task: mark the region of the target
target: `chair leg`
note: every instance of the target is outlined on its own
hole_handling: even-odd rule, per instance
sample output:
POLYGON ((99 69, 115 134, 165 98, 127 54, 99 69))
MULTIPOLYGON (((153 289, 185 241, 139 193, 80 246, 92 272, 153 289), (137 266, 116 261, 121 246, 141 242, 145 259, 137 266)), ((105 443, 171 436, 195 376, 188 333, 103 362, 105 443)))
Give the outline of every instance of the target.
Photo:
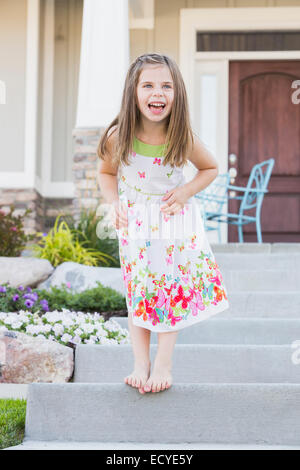
POLYGON ((238 225, 238 229, 239 243, 243 243, 243 237, 242 224, 240 225, 238 225))
POLYGON ((257 237, 258 243, 262 243, 262 238, 261 229, 260 220, 258 219, 257 218, 256 223, 257 237))
POLYGON ((218 225, 218 240, 221 245, 221 231, 220 222, 218 225))

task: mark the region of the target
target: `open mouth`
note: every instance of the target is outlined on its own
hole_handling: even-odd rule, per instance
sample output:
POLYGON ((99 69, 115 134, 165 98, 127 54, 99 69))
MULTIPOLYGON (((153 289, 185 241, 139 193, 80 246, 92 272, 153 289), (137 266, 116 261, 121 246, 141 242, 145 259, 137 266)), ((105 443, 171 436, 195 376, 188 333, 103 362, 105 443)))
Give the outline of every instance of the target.
POLYGON ((161 113, 164 109, 165 108, 165 104, 161 103, 162 104, 155 104, 151 103, 149 104, 148 105, 149 109, 153 112, 151 113, 157 114, 161 113))

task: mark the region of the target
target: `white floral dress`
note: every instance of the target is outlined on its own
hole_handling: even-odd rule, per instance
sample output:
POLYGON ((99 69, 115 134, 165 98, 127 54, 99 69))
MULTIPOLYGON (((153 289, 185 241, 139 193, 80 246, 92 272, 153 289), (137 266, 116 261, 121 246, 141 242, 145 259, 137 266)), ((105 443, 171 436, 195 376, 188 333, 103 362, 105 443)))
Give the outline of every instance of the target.
POLYGON ((116 230, 118 236, 120 260, 126 291, 126 300, 128 311, 135 325, 157 332, 165 332, 178 330, 204 320, 229 307, 227 292, 221 273, 204 231, 200 207, 195 198, 190 198, 180 213, 172 215, 161 212, 160 207, 167 204, 167 200, 162 201, 163 194, 186 183, 183 168, 163 166, 164 145, 152 145, 143 143, 135 137, 129 165, 120 164, 118 172, 118 190, 120 199, 125 202, 129 225, 116 230))

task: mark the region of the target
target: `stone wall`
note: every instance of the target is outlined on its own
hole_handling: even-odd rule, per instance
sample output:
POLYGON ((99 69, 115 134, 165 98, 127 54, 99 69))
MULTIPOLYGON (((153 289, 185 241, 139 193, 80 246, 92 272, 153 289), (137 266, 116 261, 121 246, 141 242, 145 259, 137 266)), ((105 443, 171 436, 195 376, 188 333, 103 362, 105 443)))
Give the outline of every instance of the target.
POLYGON ((99 159, 97 155, 97 147, 104 128, 92 128, 82 129, 78 128, 73 130, 74 143, 75 143, 73 163, 73 178, 75 185, 75 197, 73 201, 73 212, 75 220, 79 219, 80 210, 93 208, 94 209, 98 206, 101 198, 100 191, 97 181, 97 171, 99 159))
POLYGON ((9 212, 11 204, 15 207, 14 215, 22 215, 28 207, 32 211, 24 220, 25 233, 32 233, 36 231, 48 231, 48 229, 52 227, 58 213, 73 214, 73 208, 72 199, 62 198, 45 198, 41 196, 39 192, 31 188, 26 188, 22 189, 0 189, 0 208, 6 212, 9 212))

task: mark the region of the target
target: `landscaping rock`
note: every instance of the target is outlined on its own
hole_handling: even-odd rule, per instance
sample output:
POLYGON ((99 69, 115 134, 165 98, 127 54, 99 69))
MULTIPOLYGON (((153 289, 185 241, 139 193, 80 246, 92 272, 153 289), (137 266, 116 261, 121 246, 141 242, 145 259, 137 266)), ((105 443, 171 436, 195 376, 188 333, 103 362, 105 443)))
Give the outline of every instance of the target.
POLYGON ((24 333, 9 331, 4 332, 0 332, 0 383, 21 383, 26 384, 34 382, 47 382, 51 383, 68 382, 72 376, 74 367, 73 349, 51 340, 31 336, 24 333))
POLYGON ((111 287, 123 295, 125 294, 122 272, 121 268, 105 267, 92 267, 73 262, 64 262, 57 267, 52 275, 44 282, 39 284, 37 288, 44 289, 48 289, 52 286, 60 286, 69 283, 71 289, 77 292, 80 292, 97 286, 97 281, 101 282, 104 286, 111 287))
POLYGON ((0 284, 3 284, 7 282, 13 287, 17 287, 21 285, 25 287, 29 286, 34 288, 39 283, 47 279, 55 269, 48 260, 31 257, 0 257, 0 284))

